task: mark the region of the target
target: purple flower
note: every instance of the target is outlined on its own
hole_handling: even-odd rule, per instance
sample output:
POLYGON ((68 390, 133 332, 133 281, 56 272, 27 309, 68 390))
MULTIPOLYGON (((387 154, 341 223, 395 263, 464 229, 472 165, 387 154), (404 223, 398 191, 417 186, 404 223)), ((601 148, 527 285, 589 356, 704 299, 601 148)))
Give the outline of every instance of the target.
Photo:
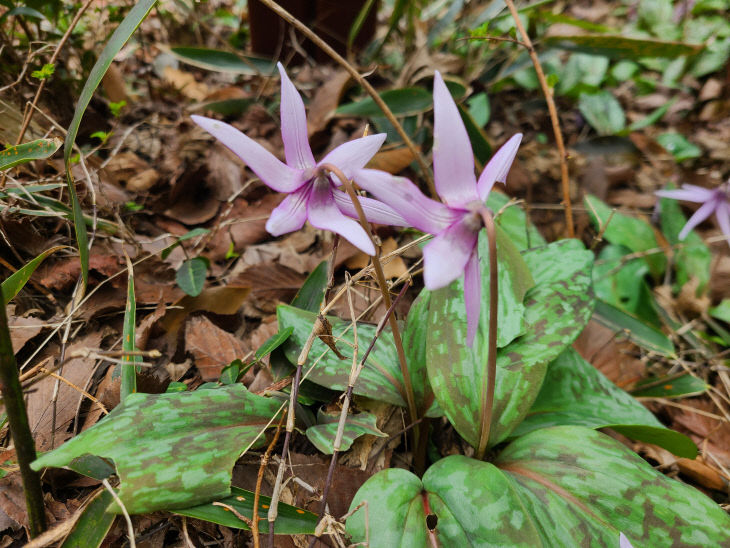
POLYGON ((698 203, 702 203, 698 210, 692 215, 678 235, 679 240, 684 240, 692 229, 705 220, 714 212, 722 232, 727 238, 730 245, 730 206, 728 194, 730 182, 724 184, 713 190, 689 184, 682 185, 681 189, 656 191, 655 194, 661 197, 698 203))
MULTIPOLYGON (((327 166, 334 166, 349 178, 366 165, 384 142, 386 134, 371 135, 344 143, 327 154, 319 163, 315 162, 308 140, 305 109, 302 99, 279 62, 278 66, 281 77, 281 128, 286 160, 285 165, 262 146, 229 124, 201 116, 192 116, 193 121, 220 141, 246 163, 259 178, 270 188, 289 195, 272 212, 266 224, 266 230, 275 236, 299 230, 307 219, 314 227, 339 234, 367 254, 374 255, 375 249, 365 230, 354 220, 345 216, 358 217, 354 205, 346 193, 336 188, 342 182, 329 174, 327 166)), ((403 226, 407 223, 388 206, 372 199, 359 198, 367 219, 375 223, 403 226)))
POLYGON ((360 186, 390 206, 415 228, 435 235, 434 239, 424 247, 424 281, 427 289, 433 290, 446 286, 464 274, 464 292, 467 316, 467 343, 471 347, 477 329, 481 305, 481 279, 477 243, 482 224, 480 213, 495 182, 505 182, 507 174, 516 154, 522 135, 516 134, 496 152, 477 181, 472 149, 458 110, 440 74, 436 71, 434 81, 434 130, 433 165, 436 190, 445 203, 437 202, 423 195, 410 180, 374 170, 362 169, 354 177, 360 186))
POLYGON ((619 541, 620 547, 618 548, 633 548, 632 544, 630 542, 626 536, 621 532, 619 541))

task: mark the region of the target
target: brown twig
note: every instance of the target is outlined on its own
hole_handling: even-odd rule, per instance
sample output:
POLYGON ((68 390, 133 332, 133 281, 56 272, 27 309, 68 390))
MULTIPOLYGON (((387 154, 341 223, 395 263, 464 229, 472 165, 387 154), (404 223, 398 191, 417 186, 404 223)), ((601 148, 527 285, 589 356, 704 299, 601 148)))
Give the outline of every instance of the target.
POLYGON ((513 18, 536 71, 537 77, 546 100, 554 134, 560 157, 561 176, 563 199, 563 203, 565 207, 566 227, 567 236, 571 239, 575 236, 570 194, 570 185, 567 160, 568 156, 565 147, 552 91, 547 82, 539 60, 529 36, 522 23, 517 10, 512 0, 504 0, 513 18))
POLYGON ((283 8, 273 0, 260 0, 262 3, 302 33, 347 71, 367 92, 396 130, 418 162, 421 168, 423 177, 426 181, 433 196, 437 196, 436 189, 427 164, 420 150, 412 141, 387 105, 368 81, 344 58, 339 54, 306 25, 283 8))
POLYGON ((279 438, 283 422, 287 411, 285 407, 272 440, 262 457, 261 462, 257 476, 256 486, 254 496, 254 503, 251 528, 254 544, 254 548, 260 548, 259 529, 258 520, 259 522, 258 508, 262 483, 265 469, 268 464, 271 454, 279 438))

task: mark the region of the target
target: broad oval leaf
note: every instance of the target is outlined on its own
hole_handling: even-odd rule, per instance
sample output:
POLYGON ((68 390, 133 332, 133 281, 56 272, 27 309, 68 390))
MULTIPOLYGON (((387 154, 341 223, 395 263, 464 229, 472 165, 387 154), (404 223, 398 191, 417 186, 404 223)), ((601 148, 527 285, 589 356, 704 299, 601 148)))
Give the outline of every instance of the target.
POLYGON ((193 297, 197 297, 202 292, 207 274, 208 264, 207 260, 201 257, 194 257, 183 262, 176 273, 176 280, 179 287, 187 294, 193 297))
MULTIPOLYGON (((334 453, 334 443, 340 419, 340 413, 326 413, 320 410, 317 419, 317 425, 307 428, 306 435, 309 441, 322 453, 329 454, 334 453)), ((338 451, 343 452, 348 450, 356 438, 368 434, 380 437, 387 437, 387 435, 379 430, 376 423, 377 419, 375 415, 365 412, 347 415, 341 445, 338 451)))
POLYGON ((654 415, 629 394, 615 385, 571 348, 567 348, 561 355, 550 363, 542 387, 534 404, 525 418, 512 433, 512 437, 517 437, 541 428, 563 425, 577 425, 593 428, 609 427, 630 437, 659 445, 681 457, 696 458, 697 448, 689 438, 662 425, 654 415))
POLYGON ((39 139, 30 142, 10 147, 0 151, 0 171, 37 159, 44 159, 49 157, 55 153, 61 145, 60 139, 39 139))
POLYGON ((579 100, 578 108, 590 125, 597 131, 599 135, 614 135, 622 131, 625 126, 625 114, 618 100, 614 97, 612 93, 606 90, 602 90, 594 93, 581 93, 579 100))
MULTIPOLYGON (((591 269, 594 255, 577 240, 564 240, 523 253, 523 258, 534 278, 535 286, 528 290, 524 298, 526 333, 498 350, 495 396, 489 446, 499 443, 521 422, 537 396, 549 362, 560 354, 577 337, 591 316, 594 300, 591 289, 591 269)), ((482 408, 482 391, 486 385, 487 333, 487 315, 483 310, 478 334, 471 349, 466 344, 466 322, 463 297, 453 286, 434 292, 429 310, 427 346, 428 377, 439 405, 461 436, 473 446, 477 446, 482 408)), ((482 291, 483 300, 488 293, 485 286, 482 291)))
MULTIPOLYGON (((33 469, 68 466, 75 458, 89 454, 113 460, 121 481, 119 496, 130 514, 189 507, 229 496, 232 467, 242 452, 259 437, 280 409, 280 402, 249 393, 243 385, 237 384, 216 389, 160 394, 131 394, 103 420, 56 449, 44 454, 32 463, 33 469)), ((113 505, 111 511, 120 512, 119 508, 113 505)))
POLYGON ((347 529, 355 542, 362 542, 369 536, 370 548, 404 548, 428 546, 429 523, 440 546, 560 547, 565 546, 618 546, 619 535, 622 531, 636 548, 682 546, 720 546, 726 543, 730 517, 701 492, 657 472, 651 466, 618 442, 600 433, 577 425, 543 429, 524 436, 508 446, 493 464, 457 455, 441 459, 427 470, 422 481, 408 471, 397 469, 385 470, 370 478, 355 495, 350 510, 366 502, 369 516, 367 521, 362 507, 347 520, 347 529))

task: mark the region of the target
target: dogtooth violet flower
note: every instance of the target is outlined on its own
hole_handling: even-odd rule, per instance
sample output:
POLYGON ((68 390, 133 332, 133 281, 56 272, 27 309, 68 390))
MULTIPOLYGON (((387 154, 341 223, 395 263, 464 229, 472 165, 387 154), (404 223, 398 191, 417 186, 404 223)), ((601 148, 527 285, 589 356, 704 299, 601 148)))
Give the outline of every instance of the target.
POLYGON ((515 134, 492 157, 477 180, 471 144, 457 108, 438 70, 434 79, 434 126, 433 167, 436 190, 445 203, 438 202, 427 197, 408 179, 369 169, 362 169, 355 176, 359 186, 390 206, 415 228, 436 236, 423 248, 424 264, 424 282, 427 289, 434 290, 446 286, 464 274, 464 293, 467 317, 467 344, 471 347, 478 326, 481 304, 481 279, 477 241, 483 222, 481 216, 488 195, 496 181, 504 183, 523 135, 515 134))
MULTIPOLYGON (((350 217, 358 217, 355 208, 348 194, 336 188, 342 184, 339 178, 329 175, 328 166, 335 166, 349 179, 370 160, 385 140, 386 134, 378 134, 355 139, 339 146, 327 154, 319 163, 315 162, 308 140, 306 115, 303 101, 280 62, 278 66, 281 78, 281 100, 280 105, 281 127, 286 163, 280 161, 262 146, 232 126, 220 121, 196 115, 192 116, 193 121, 222 143, 246 163, 257 176, 270 188, 288 195, 272 212, 266 224, 267 231, 276 237, 300 229, 307 219, 316 228, 335 232, 369 255, 375 255, 374 246, 364 229, 350 217)), ((359 199, 367 219, 373 223, 403 226, 407 224, 402 217, 385 204, 364 197, 359 199)))
POLYGON ((678 235, 679 240, 684 240, 690 231, 714 213, 722 232, 728 239, 730 245, 730 204, 729 199, 730 181, 714 189, 707 189, 699 186, 688 184, 683 184, 680 189, 655 191, 655 194, 661 197, 698 203, 702 204, 695 213, 691 216, 678 235))

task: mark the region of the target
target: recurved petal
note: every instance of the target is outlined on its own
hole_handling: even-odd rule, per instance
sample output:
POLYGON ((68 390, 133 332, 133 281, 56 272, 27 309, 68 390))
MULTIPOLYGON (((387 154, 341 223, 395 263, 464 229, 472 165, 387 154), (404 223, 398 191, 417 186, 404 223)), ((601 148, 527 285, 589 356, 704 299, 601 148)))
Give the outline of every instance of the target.
POLYGON ((716 191, 698 186, 694 185, 686 184, 680 189, 664 190, 656 191, 655 194, 661 197, 700 203, 710 200, 715 196, 716 191))
POLYGON ((424 282, 427 289, 434 290, 446 286, 459 277, 464 271, 467 263, 474 250, 477 240, 477 233, 461 219, 444 230, 423 248, 424 264, 424 282))
POLYGON ((279 192, 292 192, 303 184, 303 177, 301 172, 288 166, 280 161, 263 147, 229 124, 209 118, 194 115, 190 117, 194 122, 213 136, 243 160, 266 185, 279 192))
MULTIPOLYGON (((382 145, 387 135, 383 133, 368 136, 349 141, 340 145, 327 154, 319 163, 319 165, 330 164, 340 169, 348 178, 352 178, 357 170, 359 170, 365 166, 375 154, 382 145)), ((339 186, 341 182, 335 175, 332 180, 339 186)))
POLYGON ((730 204, 723 199, 718 205, 716 211, 716 217, 721 230, 723 234, 726 238, 728 245, 730 245, 730 204))
MULTIPOLYGON (((368 222, 386 225, 405 227, 411 225, 405 219, 389 206, 380 201, 364 197, 358 197, 368 222)), ((342 191, 337 190, 333 190, 333 196, 337 206, 342 213, 354 219, 358 219, 358 215, 354 205, 348 194, 342 191)))
POLYGON ((443 204, 426 197, 409 179, 402 177, 397 177, 383 171, 367 169, 362 169, 355 174, 354 179, 357 184, 382 202, 388 205, 407 221, 409 225, 428 233, 437 234, 456 221, 461 213, 455 211, 443 204))
POLYGON ((452 207, 459 207, 478 199, 477 186, 472 148, 468 136, 457 107, 440 74, 437 70, 434 79, 434 128, 433 151, 433 167, 436 190, 443 200, 452 207))
POLYGON ((355 221, 347 217, 338 209, 333 196, 332 188, 326 180, 321 179, 315 182, 308 201, 308 218, 311 224, 317 228, 334 232, 345 238, 362 251, 371 256, 375 255, 375 249, 373 244, 363 228, 355 221))
POLYGON ((464 289, 464 295, 466 307, 467 321, 467 344, 470 348, 473 343, 478 327, 481 308, 481 276, 478 255, 476 248, 471 254, 468 260, 465 268, 464 289))
POLYGON ((280 111, 282 136, 287 164, 292 167, 299 169, 304 169, 316 166, 308 140, 306 115, 303 100, 288 76, 281 63, 277 63, 281 79, 281 94, 280 111))
POLYGON ((480 199, 483 203, 487 198, 496 181, 497 182, 505 183, 507 176, 515 157, 522 138, 522 133, 517 133, 508 140, 492 157, 480 176, 477 185, 480 199))
POLYGON ((680 232, 678 236, 680 241, 684 240, 691 230, 705 220, 715 211, 718 206, 718 200, 712 199, 701 206, 690 218, 680 232))
POLYGON ((272 212, 266 224, 266 230, 273 235, 277 236, 298 230, 303 226, 307 218, 307 199, 311 189, 311 185, 306 185, 296 191, 285 198, 272 212))

